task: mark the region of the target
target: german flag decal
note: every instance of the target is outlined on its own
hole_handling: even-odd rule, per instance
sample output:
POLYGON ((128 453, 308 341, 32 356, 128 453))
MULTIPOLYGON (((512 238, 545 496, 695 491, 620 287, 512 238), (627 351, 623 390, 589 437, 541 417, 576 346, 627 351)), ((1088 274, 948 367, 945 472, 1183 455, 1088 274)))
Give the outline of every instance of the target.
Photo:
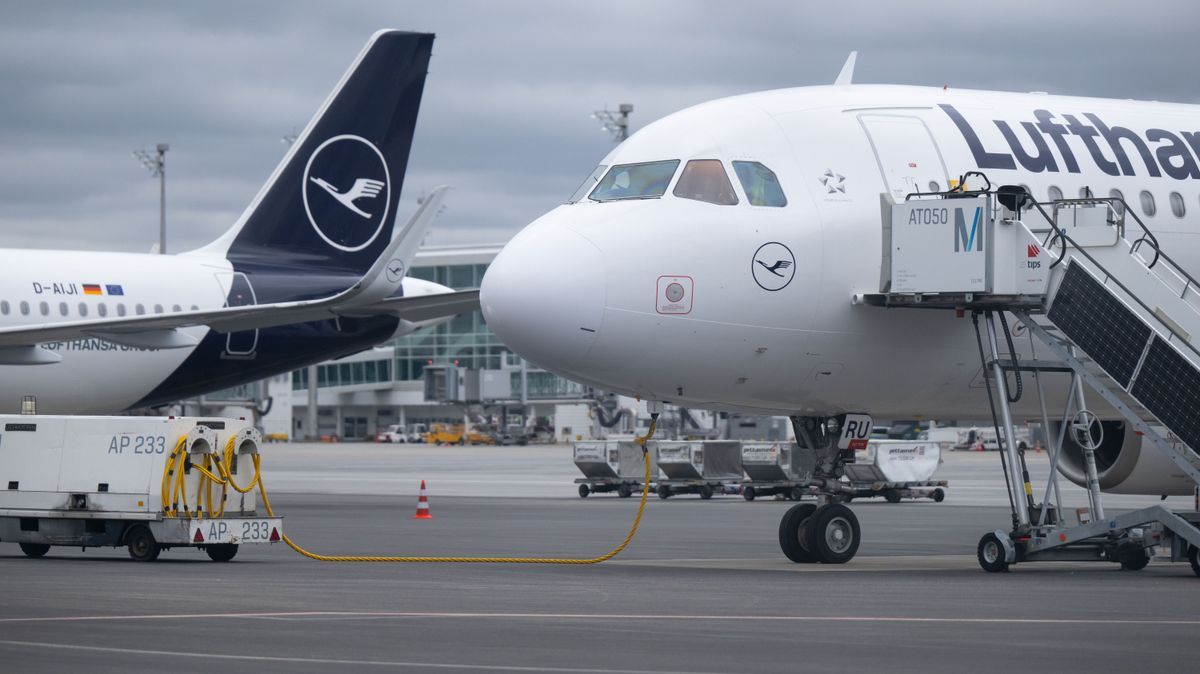
POLYGON ((101 285, 95 284, 83 284, 83 294, 88 295, 102 295, 101 285))

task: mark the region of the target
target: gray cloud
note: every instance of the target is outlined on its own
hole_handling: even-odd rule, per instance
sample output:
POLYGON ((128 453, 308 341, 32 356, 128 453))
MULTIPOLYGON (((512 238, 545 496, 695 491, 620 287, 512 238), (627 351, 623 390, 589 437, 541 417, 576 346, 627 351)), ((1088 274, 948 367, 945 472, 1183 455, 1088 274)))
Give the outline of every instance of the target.
POLYGON ((404 2, 382 0, 362 3, 31 3, 6 5, 0 16, 0 246, 147 250, 157 239, 157 188, 129 151, 164 141, 172 144, 168 160, 170 247, 176 251, 206 243, 231 224, 284 153, 281 135, 304 125, 371 32, 385 26, 437 32, 438 36, 400 212, 411 212, 416 194, 442 182, 457 187, 430 241, 464 243, 502 241, 527 222, 562 201, 612 145, 588 114, 605 105, 634 102, 634 127, 706 99, 764 89, 828 83, 851 48, 861 50, 856 80, 1195 102, 1193 30, 1200 8, 1185 0, 1168 0, 1138 7, 1116 2, 901 3, 695 2, 404 2))

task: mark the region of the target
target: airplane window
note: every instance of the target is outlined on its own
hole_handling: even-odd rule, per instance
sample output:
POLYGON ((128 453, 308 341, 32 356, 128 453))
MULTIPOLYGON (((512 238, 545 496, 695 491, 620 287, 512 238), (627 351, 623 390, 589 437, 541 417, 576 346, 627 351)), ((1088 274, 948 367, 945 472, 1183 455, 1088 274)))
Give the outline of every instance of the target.
POLYGON ((1080 188, 1079 193, 1079 198, 1084 199, 1089 199, 1093 198, 1093 194, 1091 188, 1086 186, 1080 188))
POLYGON ((39 303, 39 310, 41 315, 46 316, 49 314, 49 306, 47 302, 43 301, 39 303))
POLYGON ((86 302, 80 302, 78 306, 79 312, 80 317, 86 317, 88 314, 88 306, 86 302))
POLYGON ((1123 215, 1125 207, 1123 200, 1124 199, 1123 194, 1119 189, 1112 189, 1109 193, 1110 198, 1121 200, 1113 204, 1118 215, 1123 215))
POLYGON ((99 303, 97 307, 97 311, 99 316, 103 317, 107 316, 107 306, 103 303, 99 303))
POLYGON ((116 306, 116 311, 118 316, 126 316, 126 306, 122 303, 118 303, 116 306))
POLYGON ((29 303, 25 301, 20 301, 20 313, 23 315, 28 315, 30 311, 29 303))
POLYGON ((174 312, 178 312, 182 311, 180 305, 176 304, 177 305, 173 305, 172 310, 174 312))
POLYGON ((607 165, 599 165, 582 183, 568 200, 566 203, 573 204, 581 200, 596 184, 607 169, 607 165))
POLYGON ((142 315, 146 314, 144 305, 138 303, 135 308, 135 313, 138 315, 142 315))
POLYGON ((1156 213, 1156 204, 1152 193, 1148 191, 1144 190, 1139 195, 1141 207, 1144 214, 1148 217, 1153 217, 1156 213))
POLYGON ((196 305, 191 305, 191 311, 198 311, 199 309, 200 308, 196 305))
POLYGON ((4 315, 8 315, 10 310, 10 306, 8 301, 0 301, 0 314, 4 315))
POLYGON ((1176 192, 1171 192, 1169 196, 1170 205, 1173 215, 1177 218, 1183 218, 1186 210, 1184 199, 1180 193, 1176 192))
MULTIPOLYGON (((783 207, 787 205, 787 201, 775 173, 764 165, 758 162, 744 161, 733 161, 732 165, 741 183, 751 205, 758 206, 783 207)), ((937 191, 936 182, 930 185, 933 191, 937 191)))
POLYGON ((163 306, 160 304, 155 304, 154 307, 154 313, 159 314, 163 313, 163 306))
POLYGON ((1056 186, 1050 186, 1048 189, 1048 196, 1050 201, 1057 201, 1063 199, 1063 193, 1061 189, 1056 186))
POLYGON ((65 302, 60 302, 59 309, 61 315, 66 317, 69 313, 69 305, 65 302))
POLYGON ((615 200, 659 198, 664 194, 679 164, 679 160, 669 160, 656 162, 618 165, 610 169, 589 197, 593 201, 603 202, 615 200))
POLYGON ((738 200, 724 168, 719 160, 714 159, 690 160, 685 167, 673 191, 674 196, 682 198, 701 201, 718 205, 736 205, 738 200))

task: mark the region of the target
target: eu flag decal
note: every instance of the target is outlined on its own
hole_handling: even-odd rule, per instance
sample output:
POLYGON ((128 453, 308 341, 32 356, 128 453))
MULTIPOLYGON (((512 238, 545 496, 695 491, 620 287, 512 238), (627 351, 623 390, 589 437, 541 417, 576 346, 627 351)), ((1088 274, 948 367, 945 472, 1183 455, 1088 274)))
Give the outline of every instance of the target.
POLYGON ((123 289, 121 285, 112 285, 106 284, 105 286, 106 294, 110 296, 123 296, 123 289))

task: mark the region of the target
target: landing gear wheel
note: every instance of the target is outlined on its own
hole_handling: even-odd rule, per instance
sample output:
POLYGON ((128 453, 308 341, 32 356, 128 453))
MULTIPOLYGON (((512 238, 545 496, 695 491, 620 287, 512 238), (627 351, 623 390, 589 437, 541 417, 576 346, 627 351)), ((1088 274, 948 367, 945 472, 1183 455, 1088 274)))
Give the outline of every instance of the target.
POLYGON ((945 497, 945 493, 943 489, 938 488, 933 491, 932 496, 932 500, 939 503, 944 501, 945 497))
POLYGON ((657 494, 659 498, 665 500, 671 496, 671 490, 669 486, 665 485, 660 485, 657 489, 657 494))
POLYGON ((852 510, 839 503, 824 505, 816 509, 806 526, 806 549, 820 561, 829 564, 842 564, 848 562, 855 556, 861 540, 861 531, 859 523, 852 510))
POLYGON ((785 514, 780 522, 778 536, 781 549, 787 558, 796 563, 812 563, 818 560, 804 548, 805 528, 807 523, 817 508, 814 503, 803 503, 791 507, 785 514))
POLYGON ((884 491, 884 496, 887 502, 895 504, 895 503, 899 503, 902 499, 900 492, 897 490, 892 489, 884 491))
POLYGON ((1118 560, 1122 569, 1126 571, 1138 571, 1143 569, 1150 563, 1150 558, 1146 550, 1140 546, 1131 546, 1119 552, 1118 560))
POLYGON ((756 496, 756 492, 753 486, 746 486, 743 490, 742 495, 745 501, 753 501, 756 496))
POLYGON ((713 494, 713 490, 711 486, 706 484, 707 485, 701 485, 699 489, 699 495, 702 500, 707 500, 712 498, 713 494))
POLYGON ((227 562, 233 559, 238 550, 238 544, 217 544, 206 546, 206 552, 210 559, 215 562, 227 562))
POLYGON ((21 542, 19 546, 23 553, 30 558, 42 558, 50 549, 50 545, 45 544, 21 542))
POLYGON ((160 554, 161 548, 154 538, 149 528, 143 525, 136 525, 127 532, 125 539, 130 557, 136 561, 143 562, 154 561, 160 554))
POLYGON ((1200 577, 1200 549, 1196 546, 1190 546, 1190 549, 1188 553, 1188 557, 1192 570, 1196 576, 1200 577))
POLYGON ((622 484, 618 486, 617 490, 619 498, 628 498, 632 496, 632 489, 630 485, 626 484, 622 484))
POLYGON ((1010 564, 1005 560, 1005 548, 996 533, 988 533, 981 538, 977 550, 977 558, 982 569, 990 573, 1007 572, 1010 564))
POLYGON ((580 498, 585 498, 589 495, 590 491, 589 486, 585 484, 580 484, 578 488, 578 493, 580 498))

